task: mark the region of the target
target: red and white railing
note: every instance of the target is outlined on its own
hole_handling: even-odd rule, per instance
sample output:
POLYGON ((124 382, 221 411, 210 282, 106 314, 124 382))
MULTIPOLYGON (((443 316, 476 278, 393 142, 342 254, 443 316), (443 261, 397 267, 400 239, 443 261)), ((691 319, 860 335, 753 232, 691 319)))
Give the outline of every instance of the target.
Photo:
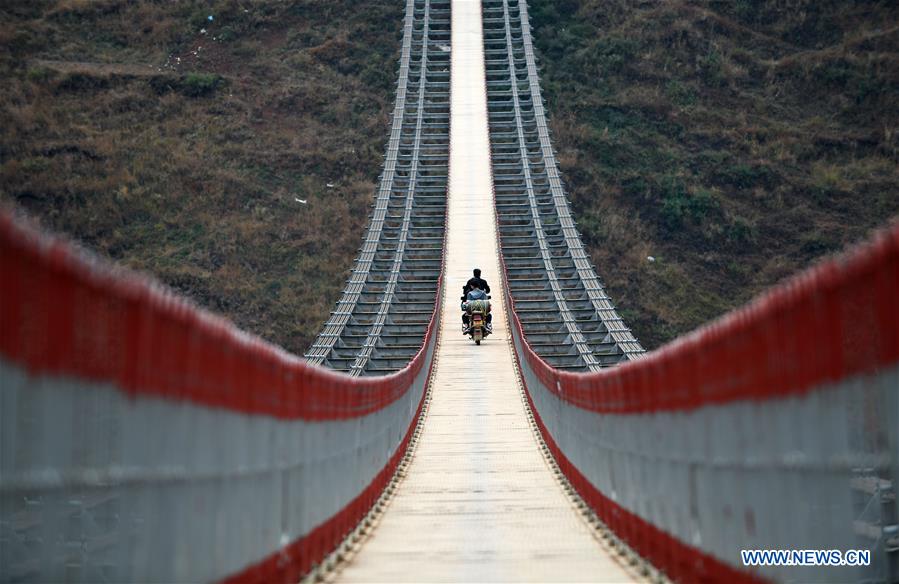
POLYGON ((393 475, 405 451, 422 406, 437 343, 439 297, 421 350, 405 369, 384 378, 351 378, 312 366, 198 308, 154 282, 91 257, 62 240, 44 235, 4 212, 0 216, 0 562, 3 579, 53 581, 205 581, 227 579, 237 582, 295 581, 334 549, 367 513, 393 475))
POLYGON ((596 514, 637 552, 677 581, 885 581, 898 577, 895 486, 899 467, 899 231, 898 224, 863 247, 802 274, 744 307, 640 359, 601 372, 577 374, 551 368, 529 346, 506 285, 506 297, 516 355, 530 404, 541 431, 563 472, 596 514), (872 553, 870 567, 744 567, 740 549, 869 549, 872 553))

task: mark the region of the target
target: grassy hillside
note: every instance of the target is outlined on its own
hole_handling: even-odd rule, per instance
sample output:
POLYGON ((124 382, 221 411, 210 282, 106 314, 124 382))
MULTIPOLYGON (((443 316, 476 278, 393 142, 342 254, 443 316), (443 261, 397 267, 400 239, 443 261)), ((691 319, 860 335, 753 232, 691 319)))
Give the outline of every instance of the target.
POLYGON ((295 352, 305 351, 336 301, 359 244, 381 164, 392 104, 404 5, 393 0, 359 3, 352 0, 247 1, 243 0, 19 0, 0 4, 0 202, 14 202, 34 214, 49 228, 71 234, 90 247, 129 266, 150 272, 205 306, 232 318, 237 324, 295 352))
POLYGON ((652 348, 740 304, 768 286, 866 234, 899 213, 899 3, 890 1, 782 0, 530 0, 531 14, 544 89, 562 169, 581 230, 600 274, 640 340, 652 348))
MULTIPOLYGON (((0 4, 0 200, 24 206, 50 228, 71 234, 105 255, 152 274, 244 327, 297 353, 305 350, 336 300, 360 241, 386 138, 401 31, 402 3, 394 0, 361 3, 350 0, 19 0, 0 4)), ((556 145, 581 229, 602 277, 639 338, 651 348, 741 303, 769 285, 867 233, 899 212, 899 5, 890 1, 736 0, 530 0, 532 20, 556 145)))

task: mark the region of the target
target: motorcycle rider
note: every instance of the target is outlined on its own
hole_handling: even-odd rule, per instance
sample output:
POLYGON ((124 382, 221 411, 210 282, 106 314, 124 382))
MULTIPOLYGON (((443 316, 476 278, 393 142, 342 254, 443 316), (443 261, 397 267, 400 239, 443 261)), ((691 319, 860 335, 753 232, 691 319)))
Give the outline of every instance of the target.
POLYGON ((481 270, 476 267, 473 271, 473 277, 469 279, 463 288, 463 294, 461 298, 464 302, 469 291, 475 286, 487 294, 490 294, 490 287, 486 280, 481 278, 481 270))
MULTIPOLYGON (((463 288, 462 303, 461 307, 463 312, 462 316, 463 328, 463 334, 469 334, 469 326, 468 301, 479 300, 487 300, 487 294, 490 290, 489 285, 484 279, 480 278, 481 273, 480 269, 474 269, 473 273, 474 277, 470 279, 463 288)), ((489 302, 488 305, 488 312, 486 316, 485 331, 488 334, 492 332, 492 315, 489 310, 489 302)))

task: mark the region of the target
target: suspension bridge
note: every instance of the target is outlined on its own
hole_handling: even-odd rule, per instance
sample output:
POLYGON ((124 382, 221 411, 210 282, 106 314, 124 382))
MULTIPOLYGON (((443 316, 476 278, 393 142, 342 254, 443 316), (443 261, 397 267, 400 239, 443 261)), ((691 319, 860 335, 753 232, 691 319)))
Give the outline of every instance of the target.
POLYGON ((899 464, 899 227, 884 231, 856 250, 804 273, 741 309, 657 351, 647 354, 617 313, 582 245, 564 190, 550 139, 524 0, 407 0, 396 99, 385 160, 367 231, 342 297, 304 359, 292 355, 238 330, 141 276, 115 268, 5 212, 0 222, 0 581, 66 581, 391 582, 404 581, 899 581, 899 521, 895 487, 899 464), (458 292, 476 265, 492 283, 494 333, 477 347, 461 334, 458 292), (740 550, 829 550, 867 552, 841 564, 744 565, 740 550))

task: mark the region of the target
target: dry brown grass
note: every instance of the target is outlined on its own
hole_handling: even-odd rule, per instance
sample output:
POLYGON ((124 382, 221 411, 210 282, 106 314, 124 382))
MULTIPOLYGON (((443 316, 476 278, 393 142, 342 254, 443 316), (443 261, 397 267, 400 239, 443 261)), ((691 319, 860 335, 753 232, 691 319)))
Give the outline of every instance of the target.
POLYGON ((817 259, 861 238, 899 212, 899 105, 899 4, 883 1, 860 3, 795 0, 789 9, 775 1, 672 0, 635 3, 623 0, 531 0, 531 12, 542 63, 542 77, 561 165, 580 227, 601 276, 639 338, 652 348, 709 320, 817 259))
POLYGON ((71 234, 89 246, 129 266, 152 273, 205 306, 229 316, 241 326, 295 352, 303 352, 333 307, 356 253, 381 165, 403 10, 394 2, 360 4, 351 1, 251 2, 228 0, 155 2, 56 0, 0 6, 0 71, 3 81, 0 97, 0 199, 26 208, 48 227, 71 234), (319 48, 333 43, 340 38, 341 54, 319 48))

